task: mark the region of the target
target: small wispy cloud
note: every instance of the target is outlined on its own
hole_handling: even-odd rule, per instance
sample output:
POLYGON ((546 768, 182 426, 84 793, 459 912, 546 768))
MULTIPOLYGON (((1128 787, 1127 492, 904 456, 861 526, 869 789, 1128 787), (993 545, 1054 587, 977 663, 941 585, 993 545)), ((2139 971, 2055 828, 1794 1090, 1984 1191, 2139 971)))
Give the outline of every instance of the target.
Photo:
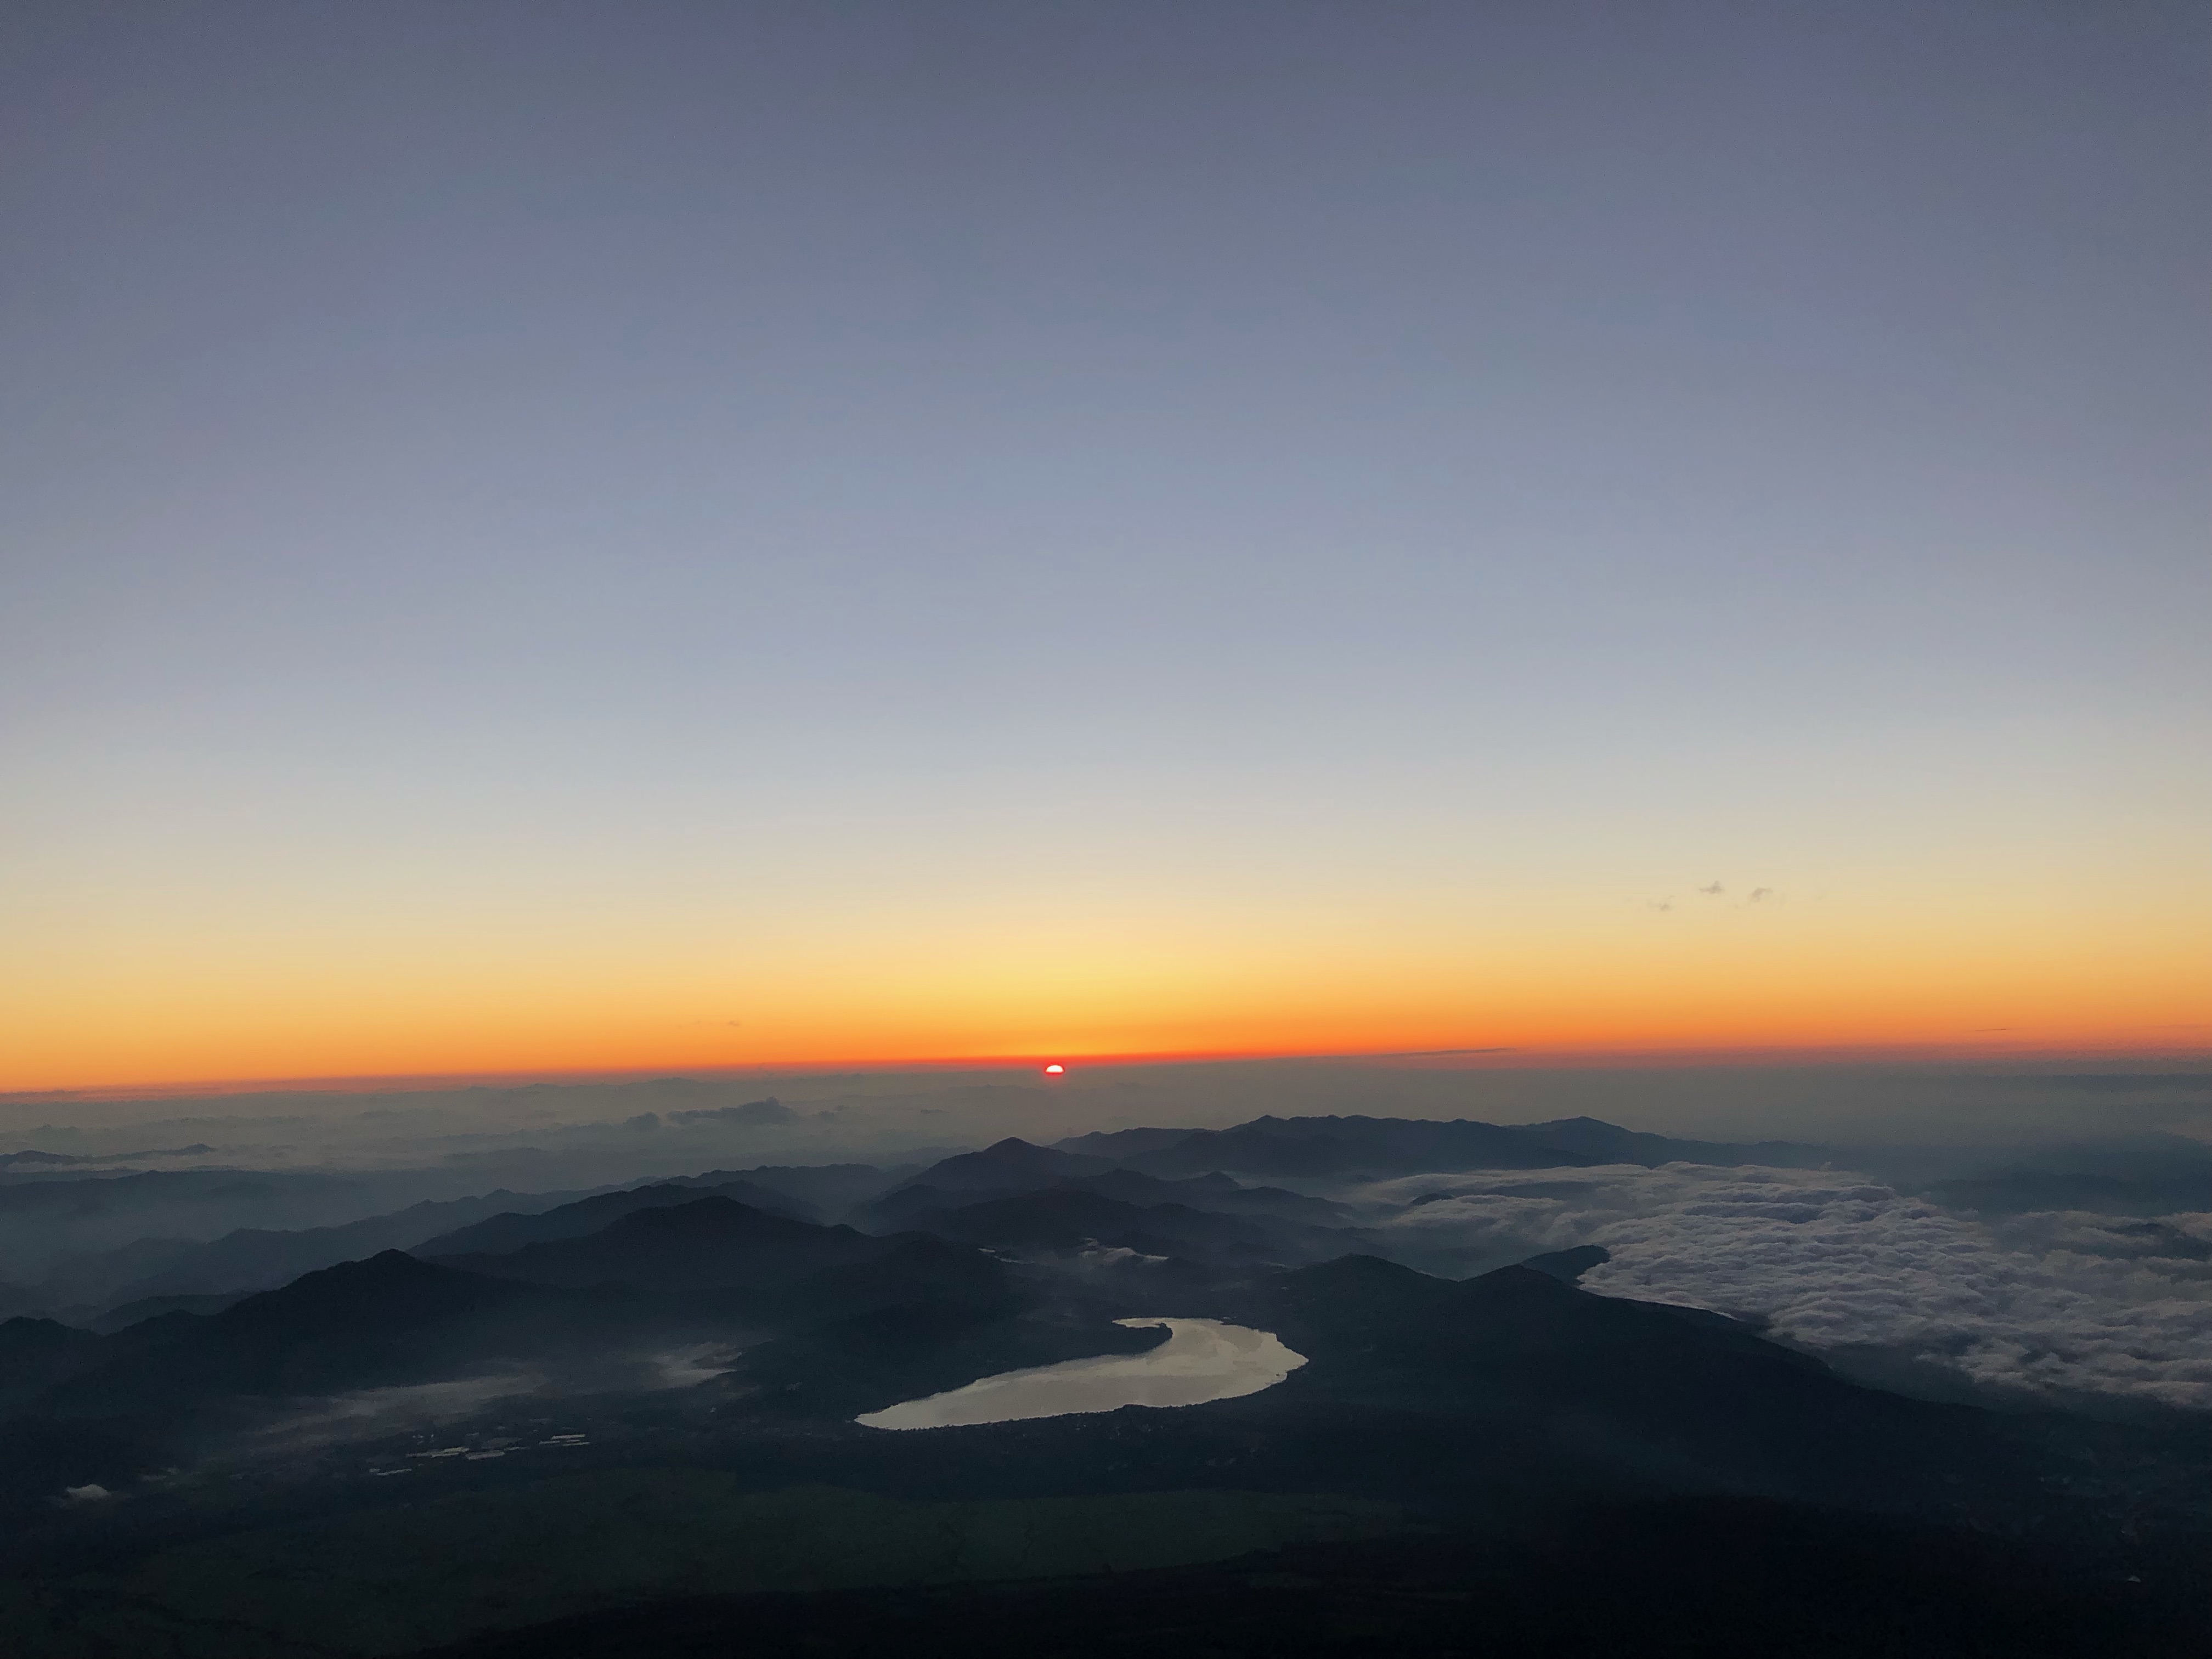
POLYGON ((1757 904, 1769 900, 1774 896, 1774 890, 1763 886, 1752 890, 1746 899, 1747 903, 1757 904))
POLYGON ((1723 884, 1717 880, 1695 890, 1703 895, 1715 896, 1722 896, 1725 890, 1723 884))

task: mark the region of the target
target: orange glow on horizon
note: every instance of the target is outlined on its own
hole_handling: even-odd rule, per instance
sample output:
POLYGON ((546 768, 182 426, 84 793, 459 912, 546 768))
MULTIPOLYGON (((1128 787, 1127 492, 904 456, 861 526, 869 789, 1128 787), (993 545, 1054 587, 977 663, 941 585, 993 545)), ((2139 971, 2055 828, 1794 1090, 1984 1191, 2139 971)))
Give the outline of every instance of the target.
MULTIPOLYGON (((1474 1046, 1463 1048, 1332 1050, 1243 1049, 1117 1051, 1081 1054, 1073 1064, 1093 1071, 1147 1066, 1324 1064, 1477 1071, 1653 1069, 1845 1066, 2099 1063, 2120 1060, 2168 1065, 2212 1066, 2212 1026, 2197 1025, 2185 1032, 2011 1043, 1954 1042, 1580 1047, 1474 1046)), ((670 1063, 549 1068, 497 1067, 475 1071, 149 1079, 0 1091, 0 1103, 208 1097, 283 1092, 343 1094, 635 1081, 677 1073, 699 1077, 880 1075, 919 1073, 998 1073, 1023 1068, 1018 1057, 994 1054, 774 1059, 734 1065, 670 1063)), ((1066 1077, 1073 1066, 1057 1062, 1042 1068, 1043 1075, 1066 1077)))
POLYGON ((1548 895, 1455 912, 1297 909, 1066 913, 1042 943, 1030 910, 925 913, 747 933, 737 927, 451 933, 410 922, 380 936, 364 924, 326 939, 267 928, 71 936, 67 946, 0 963, 0 1094, 380 1086, 366 1079, 493 1079, 979 1067, 1080 1066, 1324 1056, 1401 1065, 1602 1065, 1898 1057, 2198 1052, 2212 1045, 2212 923, 2201 906, 2158 894, 2118 914, 2008 908, 1996 894, 1941 910, 1796 903, 1680 915, 1548 895))

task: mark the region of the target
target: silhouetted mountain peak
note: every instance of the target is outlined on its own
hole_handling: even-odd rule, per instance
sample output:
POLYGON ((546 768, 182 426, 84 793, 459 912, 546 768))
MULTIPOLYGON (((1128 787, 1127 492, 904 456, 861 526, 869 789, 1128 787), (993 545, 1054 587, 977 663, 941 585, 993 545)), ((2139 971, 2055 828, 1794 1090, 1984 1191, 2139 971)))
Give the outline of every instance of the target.
POLYGON ((1043 1185, 1060 1179, 1102 1172, 1113 1166, 1109 1159, 1038 1146, 1016 1137, 1009 1137, 980 1152, 955 1155, 927 1168, 902 1187, 928 1186, 949 1191, 1002 1191, 1012 1188, 1043 1185))
POLYGON ((1191 1175, 1224 1170, 1321 1177, 1383 1175, 1440 1168, 1525 1168, 1593 1163, 1597 1159, 1542 1143, 1523 1131, 1473 1121, 1396 1120, 1352 1115, 1285 1119, 1270 1114, 1227 1129, 1195 1131, 1173 1145, 1128 1157, 1129 1166, 1161 1175, 1191 1175))
POLYGON ((602 1229, 596 1237, 611 1243, 641 1239, 720 1243, 740 1241, 775 1243, 814 1240, 826 1234, 858 1238, 852 1228, 828 1228, 769 1212, 726 1196, 696 1198, 680 1204, 633 1211, 602 1229))
POLYGON ((485 1312, 510 1304, 520 1292, 513 1285, 428 1262, 395 1249, 306 1274, 282 1288, 250 1297, 211 1318, 212 1326, 228 1332, 283 1326, 301 1331, 324 1330, 343 1333, 362 1325, 404 1323, 485 1312))
POLYGON ((1297 1229, 1277 1227, 1173 1201, 1131 1202, 1099 1193, 1086 1183, 1057 1185, 916 1214, 913 1224, 967 1243, 992 1248, 1076 1249, 1095 1245, 1133 1250, 1141 1255, 1197 1259, 1296 1260, 1315 1254, 1297 1229))
POLYGON ((1461 1300, 1486 1305, 1547 1306, 1562 1304, 1562 1298, 1582 1298, 1589 1294, 1556 1275, 1516 1263, 1459 1282, 1455 1288, 1461 1300))
POLYGON ((794 1202, 768 1188, 732 1177, 722 1183, 659 1182, 594 1195, 537 1212, 505 1212, 438 1236, 414 1248, 418 1255, 431 1259, 510 1252, 532 1244, 588 1236, 637 1211, 689 1205, 711 1194, 737 1200, 753 1209, 801 1220, 812 1220, 794 1202))
POLYGON ((1759 1163, 1796 1168, 1820 1163, 1828 1156, 1823 1149, 1794 1143, 1771 1142, 1741 1145, 1680 1139, 1630 1129, 1584 1115, 1516 1127, 1515 1131, 1537 1142, 1596 1160, 1652 1166, 1676 1161, 1731 1165, 1759 1163))
POLYGON ((483 1275, 574 1288, 619 1283, 649 1291, 749 1286, 757 1290, 808 1271, 874 1253, 881 1243, 845 1226, 830 1227, 773 1215, 724 1196, 691 1196, 687 1202, 633 1211, 593 1233, 532 1244, 507 1253, 441 1258, 444 1263, 483 1275))
POLYGON ((1409 1301, 1432 1304, 1455 1287, 1452 1283, 1370 1255, 1349 1255, 1284 1273, 1279 1285, 1294 1300, 1308 1303, 1340 1303, 1348 1306, 1398 1306, 1409 1301))
POLYGON ((1116 1155, 1126 1166, 1164 1176, 1208 1175, 1224 1170, 1321 1177, 1371 1176, 1449 1169, 1573 1167, 1618 1162, 1652 1166, 1674 1160, 1732 1164, 1762 1163, 1801 1166, 1820 1164, 1826 1156, 1820 1149, 1777 1142, 1743 1146, 1685 1140, 1629 1130, 1593 1118, 1579 1117, 1534 1125, 1506 1126, 1466 1119, 1396 1119, 1353 1115, 1285 1118, 1270 1113, 1223 1130, 1191 1130, 1170 1137, 1166 1131, 1125 1131, 1065 1142, 1116 1155))
POLYGON ((1611 1259, 1609 1249, 1595 1245, 1583 1245, 1532 1256, 1517 1265, 1570 1284, 1577 1283, 1583 1273, 1611 1259))

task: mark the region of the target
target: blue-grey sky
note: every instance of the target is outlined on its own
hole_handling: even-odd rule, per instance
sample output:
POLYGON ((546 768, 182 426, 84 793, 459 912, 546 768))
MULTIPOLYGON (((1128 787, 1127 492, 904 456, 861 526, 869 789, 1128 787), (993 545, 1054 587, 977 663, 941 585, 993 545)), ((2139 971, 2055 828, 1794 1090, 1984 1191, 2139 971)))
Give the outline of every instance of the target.
MULTIPOLYGON (((1862 1027, 1929 1037, 1996 1028, 2011 996, 2056 1036, 2185 1025, 2169 988, 2205 913, 2208 118, 2212 19, 2186 4, 982 4, 15 5, 0 25, 4 314, 0 314, 0 701, 9 787, 0 906, 38 1030, 20 1083, 588 1061, 596 1054, 773 1060, 1020 1048, 1258 1047, 1266 963, 1315 963, 1272 1006, 1333 1006, 1328 972, 1464 982, 1465 1021, 1433 1011, 1395 1033, 1480 1039, 1524 941, 1676 968, 1607 931, 1692 925, 1704 883, 1787 898, 1802 936, 1772 962, 1956 948, 1955 985, 2025 950, 2049 971, 1908 1032, 1867 1002, 1862 1027), (2153 976, 2069 1034, 2050 1024, 2094 964, 2132 960, 2153 976), (392 987, 411 975, 483 1041, 451 1033, 392 987), (1021 941, 1064 920, 1066 957, 1024 966, 1021 941), (554 1040, 613 1001, 591 1042, 554 1040)), ((1692 951, 1722 1000, 1765 970, 1716 943, 1692 951)), ((1737 1035, 1838 1035, 1747 1004, 1737 1035)), ((1619 1015, 1623 1038, 1664 1039, 1665 1008, 1619 1015)), ((1613 970, 1559 960, 1553 1002, 1613 970)))

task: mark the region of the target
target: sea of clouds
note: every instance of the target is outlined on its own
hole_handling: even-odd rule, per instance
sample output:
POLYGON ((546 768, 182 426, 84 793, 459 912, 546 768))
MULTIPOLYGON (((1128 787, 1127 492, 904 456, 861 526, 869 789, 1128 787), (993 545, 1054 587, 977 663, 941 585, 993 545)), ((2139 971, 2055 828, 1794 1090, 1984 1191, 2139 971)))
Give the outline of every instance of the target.
POLYGON ((1901 1193, 1848 1171, 1673 1165, 1419 1176, 1371 1184, 1358 1193, 1372 1224, 1401 1242, 1407 1255, 1471 1270, 1541 1251, 1596 1243, 1612 1253, 1581 1282, 1600 1294, 1688 1304, 1767 1322, 1770 1334, 1815 1351, 1878 1350, 1949 1370, 1984 1388, 2048 1394, 2121 1395, 2174 1406, 2212 1408, 2212 1213, 2150 1220, 2065 1212, 1984 1219, 1901 1193))

